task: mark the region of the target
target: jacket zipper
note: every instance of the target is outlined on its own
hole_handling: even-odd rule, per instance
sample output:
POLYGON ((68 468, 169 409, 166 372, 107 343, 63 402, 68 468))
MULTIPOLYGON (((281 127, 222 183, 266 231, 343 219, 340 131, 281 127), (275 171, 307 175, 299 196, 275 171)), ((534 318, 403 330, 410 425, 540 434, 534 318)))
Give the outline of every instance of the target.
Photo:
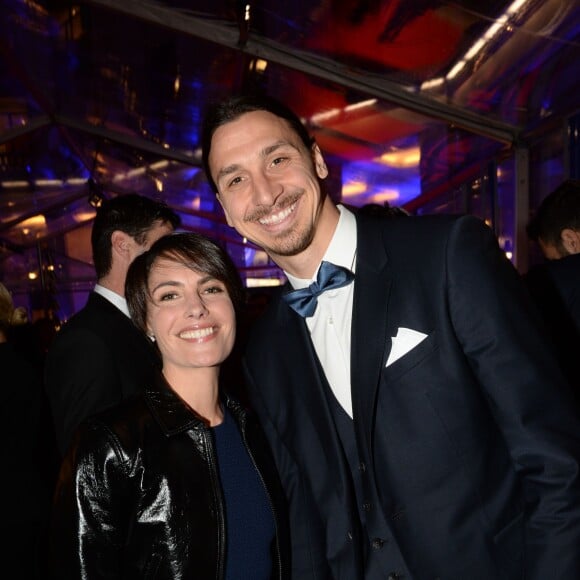
POLYGON ((225 547, 226 543, 225 532, 224 503, 223 493, 221 490, 221 484, 218 475, 218 470, 215 453, 213 437, 211 431, 204 429, 204 438, 205 444, 208 450, 207 456, 210 469, 210 476, 212 477, 213 489, 215 489, 217 514, 218 526, 218 552, 219 554, 216 572, 216 580, 224 580, 225 570, 225 547))

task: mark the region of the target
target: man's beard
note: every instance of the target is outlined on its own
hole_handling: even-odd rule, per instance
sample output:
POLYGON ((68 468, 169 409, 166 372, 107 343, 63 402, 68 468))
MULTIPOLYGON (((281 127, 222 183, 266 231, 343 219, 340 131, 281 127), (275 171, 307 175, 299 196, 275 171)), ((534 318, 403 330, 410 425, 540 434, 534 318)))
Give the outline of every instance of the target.
POLYGON ((274 242, 267 247, 262 248, 270 255, 274 255, 288 257, 298 255, 307 249, 311 244, 314 238, 315 232, 315 226, 311 224, 305 229, 300 231, 282 232, 276 237, 274 242))

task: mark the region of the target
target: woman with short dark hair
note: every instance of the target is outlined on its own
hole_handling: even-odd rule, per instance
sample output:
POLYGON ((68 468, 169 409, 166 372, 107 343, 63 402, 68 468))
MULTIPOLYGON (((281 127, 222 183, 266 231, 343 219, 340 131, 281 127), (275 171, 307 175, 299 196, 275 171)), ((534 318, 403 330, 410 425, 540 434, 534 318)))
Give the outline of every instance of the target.
POLYGON ((51 559, 55 577, 89 579, 106 578, 227 579, 285 579, 289 577, 285 504, 275 466, 261 430, 252 414, 220 387, 220 367, 233 350, 236 334, 236 314, 243 302, 244 292, 237 270, 226 252, 209 239, 194 233, 175 233, 159 239, 147 252, 136 258, 130 267, 126 282, 126 297, 133 321, 158 347, 164 365, 156 381, 145 386, 142 394, 83 422, 62 465, 54 505, 51 559))

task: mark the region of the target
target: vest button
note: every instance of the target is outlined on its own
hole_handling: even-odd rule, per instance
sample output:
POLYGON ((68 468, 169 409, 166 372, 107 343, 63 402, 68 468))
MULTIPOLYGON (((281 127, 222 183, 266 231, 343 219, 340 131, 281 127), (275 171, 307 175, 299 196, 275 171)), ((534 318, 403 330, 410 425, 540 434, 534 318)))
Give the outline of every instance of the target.
POLYGON ((371 545, 374 550, 380 550, 383 546, 385 542, 383 539, 379 538, 376 538, 372 540, 371 545))

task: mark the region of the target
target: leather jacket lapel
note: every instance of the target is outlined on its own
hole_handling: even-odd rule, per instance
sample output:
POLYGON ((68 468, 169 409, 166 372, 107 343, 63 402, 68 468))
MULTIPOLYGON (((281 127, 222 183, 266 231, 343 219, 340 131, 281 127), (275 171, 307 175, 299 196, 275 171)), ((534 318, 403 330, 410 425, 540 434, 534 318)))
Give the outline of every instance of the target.
POLYGON ((202 419, 170 388, 162 374, 159 372, 154 381, 145 388, 145 401, 163 432, 167 435, 173 435, 189 429, 204 429, 205 425, 202 419))

